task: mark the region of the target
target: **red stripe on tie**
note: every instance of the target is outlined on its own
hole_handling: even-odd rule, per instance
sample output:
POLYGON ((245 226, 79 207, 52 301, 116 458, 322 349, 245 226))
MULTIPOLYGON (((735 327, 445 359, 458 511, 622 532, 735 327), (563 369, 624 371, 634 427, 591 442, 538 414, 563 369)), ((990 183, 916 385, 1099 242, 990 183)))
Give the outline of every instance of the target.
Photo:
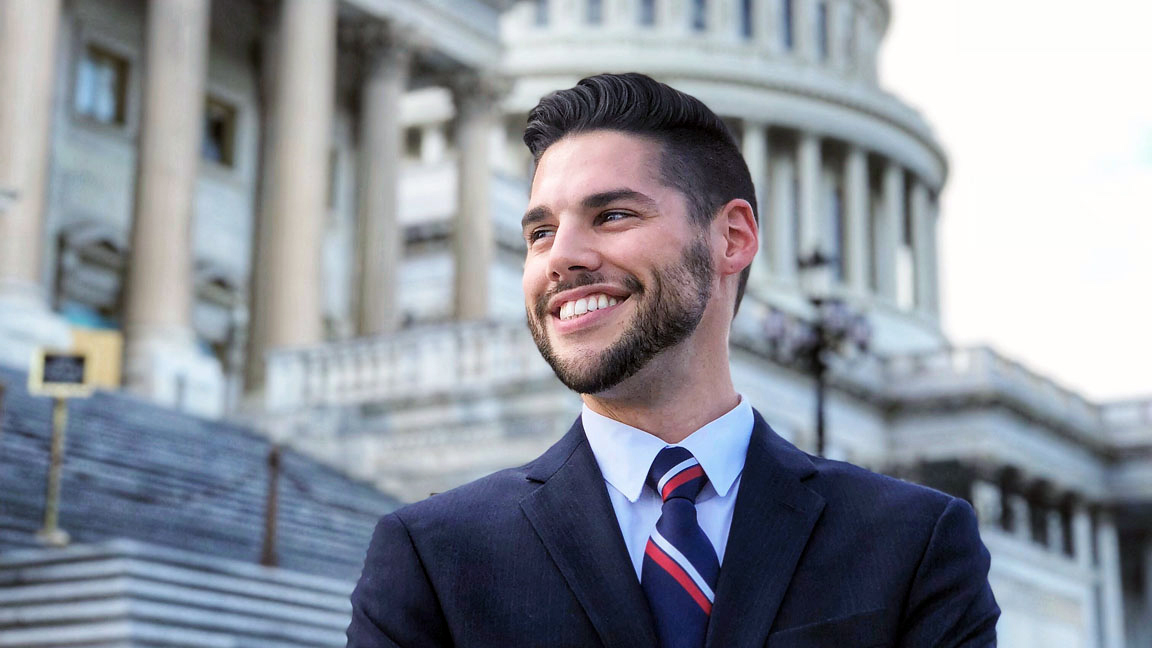
POLYGON ((645 548, 645 553, 649 557, 677 581, 681 586, 703 610, 706 615, 710 615, 712 604, 688 574, 670 557, 666 554, 650 539, 645 548))
POLYGON ((661 494, 662 498, 666 500, 670 493, 683 484, 693 479, 703 476, 703 471, 701 466, 698 464, 684 470, 667 482, 661 494))

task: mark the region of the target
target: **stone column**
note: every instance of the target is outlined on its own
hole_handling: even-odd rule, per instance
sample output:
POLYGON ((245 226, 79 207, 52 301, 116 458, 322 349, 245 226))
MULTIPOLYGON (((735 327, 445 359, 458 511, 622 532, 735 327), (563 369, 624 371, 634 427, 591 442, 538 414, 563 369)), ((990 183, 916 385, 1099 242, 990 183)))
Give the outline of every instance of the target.
POLYGON ((438 123, 421 127, 420 148, 420 161, 425 164, 432 164, 442 162, 448 147, 444 123, 438 123))
POLYGON ((798 252, 801 257, 805 257, 818 250, 826 254, 831 252, 824 244, 826 237, 825 219, 821 218, 820 192, 822 166, 821 162, 820 139, 814 134, 805 132, 800 134, 797 151, 797 168, 799 184, 800 224, 800 248, 798 252))
POLYGON ((793 0, 793 35, 795 51, 802 60, 813 63, 818 58, 816 34, 816 3, 811 0, 793 0))
POLYGON ((359 261, 359 303, 357 329, 360 336, 387 334, 399 329, 400 313, 396 299, 399 268, 404 251, 403 231, 398 222, 398 186, 403 149, 400 104, 407 86, 412 51, 398 39, 398 35, 377 23, 372 27, 360 26, 347 35, 363 48, 365 59, 360 101, 358 179, 359 261))
POLYGON ((1125 644, 1123 598, 1121 586, 1120 556, 1118 536, 1114 520, 1110 512, 1105 511, 1099 515, 1097 529, 1097 537, 1101 590, 1101 618, 1103 630, 1103 648, 1123 648, 1125 644))
POLYGON ((982 480, 978 480, 973 483, 972 489, 973 507, 976 513, 981 532, 985 532, 989 529, 999 529, 1003 507, 1000 487, 993 483, 982 480))
POLYGON ((901 231, 904 219, 904 171, 895 161, 889 160, 884 171, 883 182, 883 205, 875 222, 873 260, 875 265, 878 294, 894 303, 897 298, 897 285, 896 258, 901 242, 901 231))
POLYGON ((0 205, 0 239, 0 362, 27 371, 33 348, 40 345, 70 346, 71 335, 66 324, 49 311, 41 276, 46 196, 58 26, 60 21, 60 0, 2 0, 0 4, 0 205))
POLYGON ((793 156, 774 155, 772 159, 771 224, 770 236, 772 248, 773 271, 778 279, 788 282, 795 281, 797 253, 796 247, 798 222, 794 215, 796 207, 794 186, 795 178, 795 164, 793 156))
POLYGON ((745 120, 743 127, 743 139, 742 152, 754 185, 757 201, 757 212, 760 228, 760 252, 758 257, 752 264, 752 273, 758 283, 762 283, 768 274, 770 259, 770 239, 766 230, 768 222, 765 216, 767 212, 768 182, 768 152, 767 129, 764 123, 745 120))
POLYGON ((925 224, 926 252, 926 290, 928 311, 936 318, 940 318, 940 299, 939 252, 938 226, 939 218, 939 201, 938 197, 929 201, 928 208, 928 217, 925 224))
MULTIPOLYGON (((1145 623, 1152 622, 1152 539, 1145 540, 1143 560, 1144 570, 1142 575, 1144 588, 1143 594, 1145 623)), ((1152 627, 1148 627, 1148 631, 1152 633, 1152 627)))
POLYGON ((497 79, 470 71, 453 79, 453 95, 456 108, 456 147, 458 158, 458 201, 453 232, 454 270, 454 315, 459 320, 473 320, 485 318, 488 314, 489 273, 494 249, 494 239, 491 211, 491 167, 489 157, 490 133, 498 121, 500 88, 497 79))
POLYGON ((320 266, 322 229, 326 211, 328 170, 334 93, 336 41, 336 3, 332 0, 282 0, 276 21, 276 46, 267 74, 271 74, 274 84, 267 102, 268 140, 265 150, 253 294, 254 302, 247 388, 251 391, 262 388, 264 381, 264 355, 267 350, 278 347, 314 344, 323 340, 320 266))
POLYGON ((932 218, 927 187, 918 179, 914 179, 910 188, 909 199, 911 213, 914 277, 914 301, 916 310, 927 315, 932 315, 933 289, 933 279, 931 275, 932 256, 935 248, 934 233, 931 224, 932 218))
POLYGON ((855 291, 862 294, 868 292, 871 260, 869 210, 869 182, 866 151, 851 145, 845 159, 845 216, 847 231, 846 266, 849 286, 855 291))
POLYGON ((761 2, 756 4, 753 9, 753 15, 755 22, 755 38, 758 45, 776 55, 781 54, 780 9, 778 2, 761 2))
POLYGON ((183 373, 180 359, 194 361, 196 354, 191 318, 194 289, 191 229, 202 133, 210 6, 209 0, 155 0, 148 4, 143 108, 140 129, 135 208, 126 278, 124 376, 125 387, 137 393, 171 405, 181 405, 183 397, 175 383, 183 373))
POLYGON ((1011 517, 1012 531, 1014 536, 1026 542, 1033 542, 1031 525, 1030 504, 1028 500, 1022 495, 1018 493, 1012 493, 1007 496, 1008 506, 1008 510, 1011 517))
POLYGON ((1087 581, 1087 589, 1084 600, 1084 620, 1083 645, 1088 646, 1095 645, 1101 635, 1097 590, 1098 584, 1094 574, 1092 549, 1093 539, 1091 516, 1086 506, 1082 503, 1077 503, 1073 510, 1072 528, 1074 557, 1077 564, 1086 574, 1091 574, 1087 581))

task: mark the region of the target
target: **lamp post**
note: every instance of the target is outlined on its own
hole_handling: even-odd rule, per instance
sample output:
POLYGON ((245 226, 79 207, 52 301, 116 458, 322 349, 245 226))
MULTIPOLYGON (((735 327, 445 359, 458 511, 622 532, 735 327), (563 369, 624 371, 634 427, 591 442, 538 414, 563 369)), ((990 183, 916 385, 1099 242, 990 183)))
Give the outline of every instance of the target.
POLYGON ((780 361, 798 366, 813 376, 815 383, 816 454, 823 456, 826 448, 825 400, 827 371, 829 366, 830 354, 849 355, 866 350, 871 334, 870 327, 864 316, 851 310, 842 300, 831 294, 831 264, 836 260, 818 251, 798 260, 802 288, 812 309, 812 317, 808 319, 787 313, 776 308, 770 310, 764 322, 764 335, 771 351, 780 361))

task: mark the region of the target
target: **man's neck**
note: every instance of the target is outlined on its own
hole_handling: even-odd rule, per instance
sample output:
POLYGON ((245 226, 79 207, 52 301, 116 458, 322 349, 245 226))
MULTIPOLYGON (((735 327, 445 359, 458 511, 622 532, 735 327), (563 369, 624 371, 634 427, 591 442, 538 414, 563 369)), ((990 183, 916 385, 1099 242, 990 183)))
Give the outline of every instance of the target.
POLYGON ((697 358, 713 358, 711 362, 683 362, 685 366, 671 367, 662 362, 654 362, 615 388, 603 393, 582 395, 583 401, 592 411, 649 433, 668 443, 678 443, 698 429, 728 412, 738 404, 740 399, 732 383, 726 353, 712 354, 692 354, 697 358))

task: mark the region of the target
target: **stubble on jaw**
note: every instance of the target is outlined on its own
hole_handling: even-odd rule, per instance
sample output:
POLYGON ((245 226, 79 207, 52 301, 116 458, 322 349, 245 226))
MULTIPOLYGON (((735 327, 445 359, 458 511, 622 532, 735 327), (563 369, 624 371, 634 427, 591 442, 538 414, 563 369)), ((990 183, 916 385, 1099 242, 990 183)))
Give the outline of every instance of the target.
POLYGON ((548 306, 549 299, 559 292, 606 281, 600 273, 583 273, 570 282, 559 283, 538 298, 532 308, 526 308, 526 316, 530 332, 541 354, 564 385, 580 394, 597 394, 612 388, 638 372, 661 352, 684 341, 699 325, 711 296, 714 269, 706 239, 700 235, 685 247, 682 260, 654 272, 649 290, 636 276, 628 275, 621 282, 630 295, 627 301, 635 300, 632 320, 618 338, 599 354, 565 360, 559 357, 552 346, 545 323, 551 315, 548 306))

